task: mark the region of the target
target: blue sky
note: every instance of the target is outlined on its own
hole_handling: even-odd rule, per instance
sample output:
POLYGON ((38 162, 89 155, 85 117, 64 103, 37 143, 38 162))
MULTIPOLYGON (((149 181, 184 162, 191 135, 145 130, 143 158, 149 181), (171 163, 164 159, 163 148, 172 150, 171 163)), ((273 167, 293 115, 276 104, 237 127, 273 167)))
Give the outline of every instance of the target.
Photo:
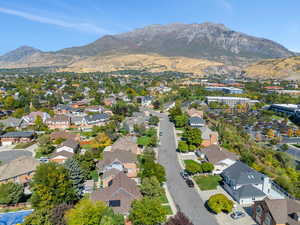
POLYGON ((222 23, 234 30, 243 32, 252 35, 267 38, 280 43, 291 50, 300 52, 300 0, 180 0, 25 0, 0 0, 0 16, 1 36, 0 55, 23 45, 29 45, 45 51, 51 51, 73 46, 83 45, 91 42, 106 34, 114 34, 128 31, 152 24, 166 24, 178 22, 187 23, 197 23, 208 22, 222 23))

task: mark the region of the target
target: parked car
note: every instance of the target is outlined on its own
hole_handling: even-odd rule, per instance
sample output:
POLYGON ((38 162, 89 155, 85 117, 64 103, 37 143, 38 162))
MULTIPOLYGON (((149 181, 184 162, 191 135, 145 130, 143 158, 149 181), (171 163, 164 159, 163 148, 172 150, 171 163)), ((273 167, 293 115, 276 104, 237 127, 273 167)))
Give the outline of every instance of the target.
POLYGON ((185 170, 181 170, 183 171, 180 171, 180 174, 184 180, 188 179, 189 175, 188 174, 185 170))
POLYGON ((162 136, 162 132, 159 132, 159 135, 162 136))
POLYGON ((193 188, 194 187, 194 183, 191 179, 187 179, 185 180, 188 186, 188 187, 193 188))
POLYGON ((245 213, 241 211, 235 211, 235 212, 231 214, 231 217, 235 220, 245 217, 245 213))

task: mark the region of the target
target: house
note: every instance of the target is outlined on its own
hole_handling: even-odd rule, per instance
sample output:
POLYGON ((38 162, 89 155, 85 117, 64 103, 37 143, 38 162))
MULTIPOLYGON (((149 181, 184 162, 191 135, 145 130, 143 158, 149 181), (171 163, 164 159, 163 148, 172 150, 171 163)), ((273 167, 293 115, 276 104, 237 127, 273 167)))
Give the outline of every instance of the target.
POLYGON ((124 215, 128 215, 131 208, 131 204, 134 200, 141 199, 142 196, 137 185, 134 180, 127 177, 123 172, 119 172, 119 173, 115 178, 110 181, 109 186, 100 190, 92 192, 90 196, 91 200, 95 202, 96 201, 101 201, 105 202, 108 206, 112 208, 115 213, 119 213, 124 215))
POLYGON ((82 126, 88 127, 99 126, 103 126, 108 121, 110 116, 107 114, 103 113, 100 113, 96 114, 88 115, 84 117, 82 122, 82 126))
POLYGON ((127 151, 122 151, 118 150, 118 151, 111 152, 113 151, 107 151, 103 152, 103 160, 100 160, 96 165, 99 172, 103 174, 104 173, 112 169, 115 169, 119 171, 125 171, 128 177, 129 177, 133 178, 137 176, 138 170, 136 163, 137 163, 137 155, 131 152, 127 151))
POLYGON ((50 129, 65 129, 69 128, 71 124, 71 120, 70 117, 62 114, 58 114, 60 115, 56 115, 52 118, 46 120, 46 122, 45 122, 50 129))
POLYGON ((30 156, 23 156, 18 158, 0 166, 0 183, 14 182, 26 185, 30 182, 33 175, 36 170, 37 166, 40 164, 39 161, 30 156))
POLYGON ((94 188, 94 180, 86 180, 84 183, 83 193, 87 193, 89 194, 93 192, 94 188))
POLYGON ((294 200, 290 199, 276 199, 270 200, 272 199, 265 198, 264 200, 260 201, 255 201, 253 208, 253 217, 256 222, 260 225, 268 225, 266 224, 275 225, 299 225, 300 223, 300 205, 299 201, 294 200))
POLYGON ((164 104, 164 111, 168 111, 172 108, 175 107, 175 102, 172 102, 164 104))
POLYGON ((189 122, 188 122, 191 127, 196 128, 204 127, 205 125, 205 121, 201 118, 197 116, 194 116, 189 118, 189 122))
POLYGON ((112 169, 106 170, 105 170, 101 176, 102 183, 102 187, 104 188, 109 186, 109 182, 113 179, 118 175, 119 172, 120 174, 120 170, 113 168, 112 169))
POLYGON ((18 143, 22 143, 31 142, 35 137, 35 133, 31 131, 18 131, 16 132, 8 132, 0 136, 0 140, 2 145, 4 146, 11 145, 18 143))
POLYGON ((48 119, 51 118, 49 114, 47 112, 35 111, 37 112, 32 112, 29 114, 25 116, 23 116, 23 120, 30 125, 34 125, 36 120, 38 116, 41 118, 43 123, 48 119))
POLYGON ((198 110, 194 108, 190 108, 192 109, 189 109, 185 112, 187 113, 189 117, 198 117, 203 118, 203 111, 198 110))
POLYGON ((124 129, 130 134, 134 134, 134 126, 137 125, 146 125, 147 122, 149 118, 145 113, 134 113, 132 117, 128 117, 124 120, 123 125, 124 129))
POLYGON ((116 99, 114 97, 110 97, 108 98, 104 98, 103 102, 105 106, 111 106, 115 104, 116 103, 116 99))
POLYGON ((152 99, 154 99, 150 96, 139 96, 138 98, 137 96, 137 101, 139 104, 140 102, 142 106, 147 107, 145 106, 150 106, 152 102, 152 99))
POLYGON ((56 149, 56 152, 66 151, 68 152, 75 153, 79 148, 79 143, 73 139, 69 139, 65 141, 64 141, 59 148, 56 149))
POLYGON ((127 151, 136 154, 141 154, 141 150, 140 149, 136 143, 134 139, 135 139, 135 137, 127 136, 119 138, 113 145, 112 144, 111 151, 127 151))
POLYGON ((67 150, 62 150, 57 152, 55 152, 51 154, 50 153, 49 161, 55 162, 61 164, 62 164, 68 159, 73 157, 74 153, 73 152, 65 151, 67 150))
POLYGON ((3 120, 0 120, 0 124, 2 124, 4 128, 13 127, 11 128, 21 129, 27 127, 29 124, 21 118, 22 119, 11 117, 8 118, 3 120))
POLYGON ((238 156, 237 155, 222 148, 217 145, 210 145, 209 147, 203 148, 198 152, 197 151, 197 155, 214 165, 214 169, 213 173, 215 174, 219 174, 223 172, 224 170, 225 169, 232 165, 238 160, 238 156))
POLYGON ((221 174, 223 178, 223 187, 238 203, 243 204, 253 204, 254 201, 263 200, 271 191, 271 182, 270 178, 265 175, 258 172, 250 167, 244 163, 238 161, 232 165, 224 170, 221 174))
POLYGON ((83 110, 87 113, 102 113, 104 110, 105 109, 101 106, 89 106, 87 107, 83 110))
POLYGON ((211 146, 209 145, 214 145, 218 144, 218 132, 215 132, 211 130, 208 126, 204 126, 199 128, 201 130, 202 140, 201 146, 206 147, 211 146))

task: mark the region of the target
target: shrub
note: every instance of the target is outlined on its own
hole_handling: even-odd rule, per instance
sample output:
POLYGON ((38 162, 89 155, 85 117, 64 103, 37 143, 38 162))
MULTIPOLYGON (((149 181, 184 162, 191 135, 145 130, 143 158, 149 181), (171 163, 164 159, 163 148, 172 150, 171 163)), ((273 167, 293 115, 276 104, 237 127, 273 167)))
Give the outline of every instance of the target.
POLYGON ((202 171, 205 173, 212 172, 214 169, 214 165, 212 163, 206 162, 201 164, 202 168, 202 171))
POLYGON ((225 212, 228 213, 232 212, 233 205, 233 201, 229 200, 224 194, 216 194, 214 195, 213 195, 209 198, 208 203, 209 208, 215 212, 217 214, 221 212, 225 212))
POLYGON ((202 168, 201 164, 195 161, 191 160, 186 160, 184 161, 185 163, 185 168, 188 173, 193 174, 200 173, 202 172, 202 168))
POLYGON ((188 152, 189 148, 189 147, 185 141, 179 141, 178 145, 178 149, 179 151, 185 153, 183 152, 188 152))

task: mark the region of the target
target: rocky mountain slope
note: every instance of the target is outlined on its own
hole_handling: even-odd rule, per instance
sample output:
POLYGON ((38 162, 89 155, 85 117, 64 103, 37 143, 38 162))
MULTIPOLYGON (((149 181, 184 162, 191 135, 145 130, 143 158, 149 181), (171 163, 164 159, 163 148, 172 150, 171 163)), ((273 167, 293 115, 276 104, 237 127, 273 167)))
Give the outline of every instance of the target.
POLYGON ((8 53, 0 57, 0 68, 34 67, 51 66, 64 67, 59 70, 84 71, 94 71, 98 70, 103 71, 131 68, 142 69, 146 68, 157 71, 171 69, 186 70, 189 72, 197 68, 197 74, 199 67, 202 71, 226 71, 230 68, 240 68, 251 63, 255 63, 263 59, 290 57, 295 56, 295 54, 279 44, 272 41, 247 35, 230 29, 221 24, 207 23, 201 24, 184 24, 152 25, 147 27, 116 35, 107 35, 87 45, 63 49, 55 52, 43 52, 37 49, 25 46, 8 53))
POLYGON ((271 78, 296 79, 300 80, 300 56, 294 56, 296 57, 291 57, 279 59, 271 59, 263 60, 257 63, 251 65, 245 68, 245 72, 247 76, 259 78, 271 78))
POLYGON ((273 58, 294 56, 294 53, 285 48, 279 44, 272 41, 247 35, 230 29, 221 24, 207 23, 201 24, 172 24, 164 26, 162 25, 153 25, 140 29, 125 33, 112 36, 105 36, 88 45, 64 49, 57 52, 60 53, 70 55, 93 56, 101 54, 102 55, 118 52, 129 53, 154 53, 166 56, 181 56, 193 58, 203 58, 235 65, 242 63, 247 63, 267 58, 273 58))

